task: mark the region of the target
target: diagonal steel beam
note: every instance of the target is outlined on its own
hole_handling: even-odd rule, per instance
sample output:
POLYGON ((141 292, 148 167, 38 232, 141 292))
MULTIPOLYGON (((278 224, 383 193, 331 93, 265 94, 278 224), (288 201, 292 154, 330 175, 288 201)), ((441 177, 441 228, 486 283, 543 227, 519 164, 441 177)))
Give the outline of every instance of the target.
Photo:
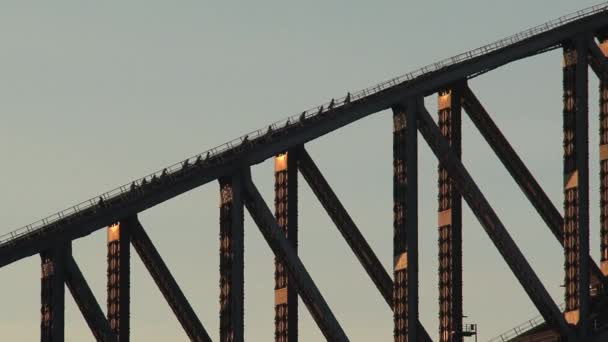
POLYGON ((299 152, 299 170, 311 189, 334 223, 371 279, 374 283, 389 306, 393 308, 392 291, 393 283, 390 276, 369 245, 352 219, 306 150, 303 147, 299 152))
MULTIPOLYGON (((564 246, 563 230, 564 220, 561 214, 553 204, 540 185, 507 140, 484 107, 469 87, 465 86, 463 92, 462 104, 465 110, 472 121, 528 199, 534 207, 560 244, 564 246)), ((595 282, 600 283, 608 288, 606 280, 597 264, 593 260, 589 255, 590 272, 595 282)))
MULTIPOLYGON (((321 204, 324 208, 367 273, 391 309, 393 309, 393 282, 390 276, 371 248, 350 216, 307 151, 303 147, 298 152, 300 172, 321 204)), ((418 328, 421 335, 418 340, 421 341, 432 342, 431 338, 420 322, 418 322, 418 328)))
POLYGON ((600 79, 608 79, 608 60, 598 45, 593 41, 591 41, 588 47, 589 51, 589 64, 596 75, 600 79))
POLYGON ((76 303, 95 338, 99 341, 117 341, 116 334, 111 330, 110 325, 84 277, 81 272, 74 258, 71 255, 67 258, 65 270, 65 283, 76 303))
POLYGON ((129 221, 129 228, 131 235, 131 243, 138 254, 183 328, 189 337, 191 341, 211 341, 210 337, 194 311, 165 263, 137 218, 133 218, 129 221))
POLYGON ((426 109, 421 105, 418 113, 419 123, 419 130, 431 149, 439 160, 441 164, 445 166, 459 191, 502 256, 528 295, 547 323, 558 330, 560 334, 573 338, 573 332, 568 326, 559 308, 552 299, 537 276, 480 190, 460 160, 452 151, 447 141, 442 135, 438 127, 426 109))
POLYGON ((307 307, 313 318, 328 341, 349 341, 337 320, 299 258, 279 227, 274 216, 264 201, 258 190, 251 179, 249 174, 243 178, 245 204, 252 218, 260 230, 265 239, 276 256, 281 258, 295 283, 298 293, 307 307))

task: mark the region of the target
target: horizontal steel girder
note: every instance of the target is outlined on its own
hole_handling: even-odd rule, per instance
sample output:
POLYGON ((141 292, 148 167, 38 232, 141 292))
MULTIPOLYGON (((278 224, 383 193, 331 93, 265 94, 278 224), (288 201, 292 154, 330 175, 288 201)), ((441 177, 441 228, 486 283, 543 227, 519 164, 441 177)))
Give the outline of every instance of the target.
POLYGON ((74 258, 70 255, 67 259, 65 273, 65 282, 70 292, 95 338, 99 341, 117 341, 117 335, 111 330, 110 325, 101 308, 79 268, 74 258))
MULTIPOLYGON (((303 148, 298 152, 299 160, 299 170, 313 192, 328 214, 367 273, 376 286, 388 305, 393 311, 393 282, 390 276, 373 251, 331 187, 306 150, 303 148)), ((431 337, 419 321, 418 323, 419 341, 428 342, 432 341, 431 337)))
POLYGON ((264 201, 258 190, 253 183, 249 175, 243 178, 245 197, 245 204, 252 218, 260 230, 265 239, 276 256, 281 258, 295 283, 298 293, 307 307, 311 315, 328 341, 335 341, 340 342, 349 340, 304 266, 292 247, 279 227, 274 216, 264 201))
POLYGON ((430 73, 352 102, 345 106, 338 107, 306 121, 299 125, 294 125, 230 149, 204 163, 186 168, 166 180, 130 191, 119 198, 105 203, 103 207, 92 207, 81 212, 77 215, 63 218, 56 222, 50 223, 37 231, 20 237, 11 242, 0 247, 0 267, 47 249, 61 241, 77 239, 109 225, 125 217, 131 216, 216 179, 221 176, 230 174, 241 168, 259 163, 293 147, 301 145, 374 113, 384 110, 410 96, 418 94, 430 94, 455 82, 527 57, 558 47, 564 41, 582 32, 596 32, 607 26, 608 13, 603 12, 556 28, 532 37, 518 43, 449 67, 439 72, 430 73))
POLYGON ((191 341, 204 342, 211 341, 211 339, 174 278, 169 269, 155 247, 138 219, 135 218, 130 221, 129 227, 131 235, 131 242, 135 250, 138 254, 169 305, 191 341))
MULTIPOLYGON (((500 160, 551 231, 560 244, 564 245, 563 230, 564 220, 561 214, 553 204, 540 185, 507 140, 473 92, 467 85, 463 93, 463 107, 472 121, 500 160)), ((589 255, 590 272, 595 282, 602 283, 606 288, 607 282, 599 267, 589 255)))
POLYGON ((540 313, 548 324, 556 329, 564 336, 572 336, 573 332, 568 326, 559 308, 552 299, 537 276, 480 190, 458 157, 452 151, 447 141, 442 135, 437 125, 425 108, 421 106, 419 112, 419 130, 433 152, 443 166, 447 169, 457 188, 484 229, 540 313))

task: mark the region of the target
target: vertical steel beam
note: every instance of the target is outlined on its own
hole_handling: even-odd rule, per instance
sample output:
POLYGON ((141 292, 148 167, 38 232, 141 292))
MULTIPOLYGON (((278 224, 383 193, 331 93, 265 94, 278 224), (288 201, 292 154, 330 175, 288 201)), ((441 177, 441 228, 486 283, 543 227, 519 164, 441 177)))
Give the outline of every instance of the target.
MULTIPOLYGON (((604 275, 608 275, 608 77, 600 77, 599 92, 599 129, 600 141, 599 143, 600 157, 600 233, 601 270, 604 275)), ((600 42, 599 48, 600 48, 603 56, 608 56, 608 35, 602 35, 598 37, 600 42)))
POLYGON ((244 247, 243 243, 244 235, 243 229, 244 221, 242 194, 242 178, 237 175, 222 178, 219 180, 220 186, 220 342, 240 342, 244 341, 243 332, 243 320, 244 316, 243 309, 244 291, 244 247))
POLYGON ((566 303, 565 316, 567 322, 573 325, 579 325, 579 332, 582 338, 587 334, 589 309, 589 264, 587 256, 589 255, 589 242, 588 147, 588 56, 587 39, 579 38, 573 42, 565 44, 563 69, 564 105, 563 111, 564 123, 564 228, 565 276, 565 299, 566 303))
MULTIPOLYGON (((462 201, 454 186, 446 168, 439 163, 438 170, 438 185, 439 191, 438 200, 439 258, 439 338, 440 342, 459 342, 463 341, 462 330, 462 318, 463 314, 462 303, 462 201)), ((438 93, 438 124, 442 134, 449 143, 454 154, 461 158, 461 109, 462 85, 459 84, 438 93)))
POLYGON ((505 261, 549 326, 553 327, 562 335, 570 339, 574 337, 572 331, 566 322, 563 315, 544 287, 542 283, 531 267, 486 199, 458 157, 452 152, 448 142, 442 135, 438 127, 427 110, 423 107, 418 111, 419 125, 419 130, 433 152, 440 162, 447 168, 448 172, 461 196, 463 197, 505 261))
MULTIPOLYGON (((290 150, 275 157, 275 214, 277 222, 297 255, 298 232, 298 150, 290 150)), ((283 261, 275 256, 275 342, 296 342, 298 338, 298 301, 297 292, 290 278, 283 261)))
POLYGON ((394 338, 396 342, 417 341, 418 309, 418 281, 417 216, 417 124, 416 113, 419 99, 409 99, 407 105, 394 105, 393 110, 393 160, 394 174, 393 178, 394 224, 394 239, 393 243, 394 267, 394 288, 393 292, 394 310, 394 338))
POLYGON ((127 226, 118 221, 107 229, 108 264, 107 271, 108 280, 107 285, 108 298, 107 296, 107 312, 108 318, 111 328, 118 336, 119 342, 125 342, 129 341, 130 329, 130 233, 127 226))
POLYGON ((419 284, 418 277, 418 187, 418 178, 417 173, 418 167, 417 144, 417 107, 424 100, 421 98, 410 99, 408 103, 406 126, 406 151, 407 155, 406 168, 407 193, 406 198, 406 248, 408 280, 407 286, 408 298, 408 341, 418 341, 419 298, 418 289, 419 284))
POLYGON ((290 275, 299 294, 311 315, 328 341, 335 341, 337 342, 348 341, 347 337, 312 279, 306 269, 281 230, 271 212, 253 183, 249 175, 244 177, 245 203, 248 211, 275 255, 280 257, 283 261, 290 275))
POLYGON ((41 342, 55 342, 64 341, 64 327, 65 319, 64 315, 65 303, 65 286, 64 288, 66 249, 62 246, 57 246, 53 248, 45 251, 40 254, 41 258, 41 336, 41 342))
POLYGON ((191 341, 202 342, 210 342, 211 339, 181 290, 171 273, 139 221, 136 216, 129 219, 128 227, 131 234, 132 245, 138 254, 183 328, 191 341))
POLYGON ((116 335, 112 330, 109 323, 99 305, 73 257, 70 250, 65 266, 65 282, 70 292, 95 338, 99 341, 117 341, 116 335))

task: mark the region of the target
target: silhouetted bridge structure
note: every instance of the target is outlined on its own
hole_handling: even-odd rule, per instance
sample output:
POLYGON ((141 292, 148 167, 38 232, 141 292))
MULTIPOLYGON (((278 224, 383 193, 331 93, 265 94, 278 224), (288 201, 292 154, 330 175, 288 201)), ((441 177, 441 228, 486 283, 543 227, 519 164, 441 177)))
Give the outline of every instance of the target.
POLYGON ((325 337, 331 341, 349 341, 297 254, 298 219, 298 173, 303 176, 394 314, 394 341, 432 341, 426 329, 418 322, 417 137, 419 132, 439 160, 438 180, 439 284, 439 341, 463 341, 462 280, 462 199, 464 199, 542 317, 493 341, 608 341, 608 137, 608 2, 571 14, 483 47, 433 64, 295 115, 210 150, 5 235, 0 238, 0 267, 37 254, 41 256, 41 341, 62 341, 64 337, 64 301, 66 284, 95 337, 105 341, 129 341, 130 245, 134 247, 191 340, 210 341, 208 334, 138 220, 138 213, 215 180, 220 184, 220 341, 243 341, 243 212, 248 211, 275 255, 275 341, 297 341, 298 331, 297 308, 299 295, 325 337), (556 49, 563 49, 564 211, 556 208, 493 121, 466 81, 505 64, 556 49), (384 268, 306 150, 305 143, 387 108, 393 110, 394 262, 391 274, 384 268), (466 112, 556 238, 563 245, 564 256, 565 302, 563 309, 556 304, 461 161, 461 109, 466 112), (601 265, 597 265, 589 255, 588 65, 600 80, 600 119, 601 265), (100 229, 108 229, 107 317, 102 311, 71 253, 71 242, 100 229), (275 158, 275 209, 273 214, 251 179, 249 168, 270 158, 275 158), (425 108, 423 98, 438 93, 438 124, 425 108))

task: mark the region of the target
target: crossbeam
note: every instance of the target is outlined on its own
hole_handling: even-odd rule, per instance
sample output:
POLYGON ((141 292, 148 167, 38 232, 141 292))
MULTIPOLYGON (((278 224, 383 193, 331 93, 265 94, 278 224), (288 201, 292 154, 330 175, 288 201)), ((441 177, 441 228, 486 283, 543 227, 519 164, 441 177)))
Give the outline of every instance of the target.
MULTIPOLYGON (((393 310, 393 282, 390 276, 376 255, 363 236, 361 232, 307 151, 303 147, 298 151, 299 161, 299 170, 302 175, 321 204, 324 208, 370 278, 374 283, 389 307, 393 310)), ((432 342, 432 339, 420 322, 418 322, 419 341, 432 342)))
POLYGON ((204 342, 211 341, 211 339, 191 306, 162 258, 137 218, 132 218, 129 222, 129 228, 131 235, 131 243, 136 251, 170 307, 176 316, 191 341, 204 342))
POLYGON ((65 283, 95 338, 99 341, 117 341, 117 336, 112 330, 109 323, 104 314, 101 308, 79 268, 70 251, 70 254, 66 261, 65 270, 65 283))
POLYGON ((284 234, 280 229, 272 213, 264 201, 261 195, 251 179, 249 174, 243 177, 245 197, 245 204, 252 218, 256 224, 270 247, 276 256, 281 258, 295 283, 298 293, 325 337, 330 341, 349 341, 337 320, 291 245, 286 239, 284 234))
POLYGON ((552 326, 565 336, 572 336, 573 332, 568 326, 559 308, 552 299, 535 273, 482 193, 458 157, 452 152, 448 142, 442 135, 438 127, 422 104, 418 110, 419 130, 429 146, 441 163, 445 166, 453 180, 459 192, 463 197, 498 250, 528 295, 547 323, 552 326))
MULTIPOLYGON (((551 201, 535 178, 492 119, 490 115, 470 88, 466 86, 463 93, 463 107, 471 120, 525 195, 541 217, 554 236, 562 246, 564 245, 563 230, 564 219, 561 214, 551 201)), ((606 286, 606 280, 600 269, 591 256, 588 255, 591 275, 595 283, 601 283, 606 286)))

